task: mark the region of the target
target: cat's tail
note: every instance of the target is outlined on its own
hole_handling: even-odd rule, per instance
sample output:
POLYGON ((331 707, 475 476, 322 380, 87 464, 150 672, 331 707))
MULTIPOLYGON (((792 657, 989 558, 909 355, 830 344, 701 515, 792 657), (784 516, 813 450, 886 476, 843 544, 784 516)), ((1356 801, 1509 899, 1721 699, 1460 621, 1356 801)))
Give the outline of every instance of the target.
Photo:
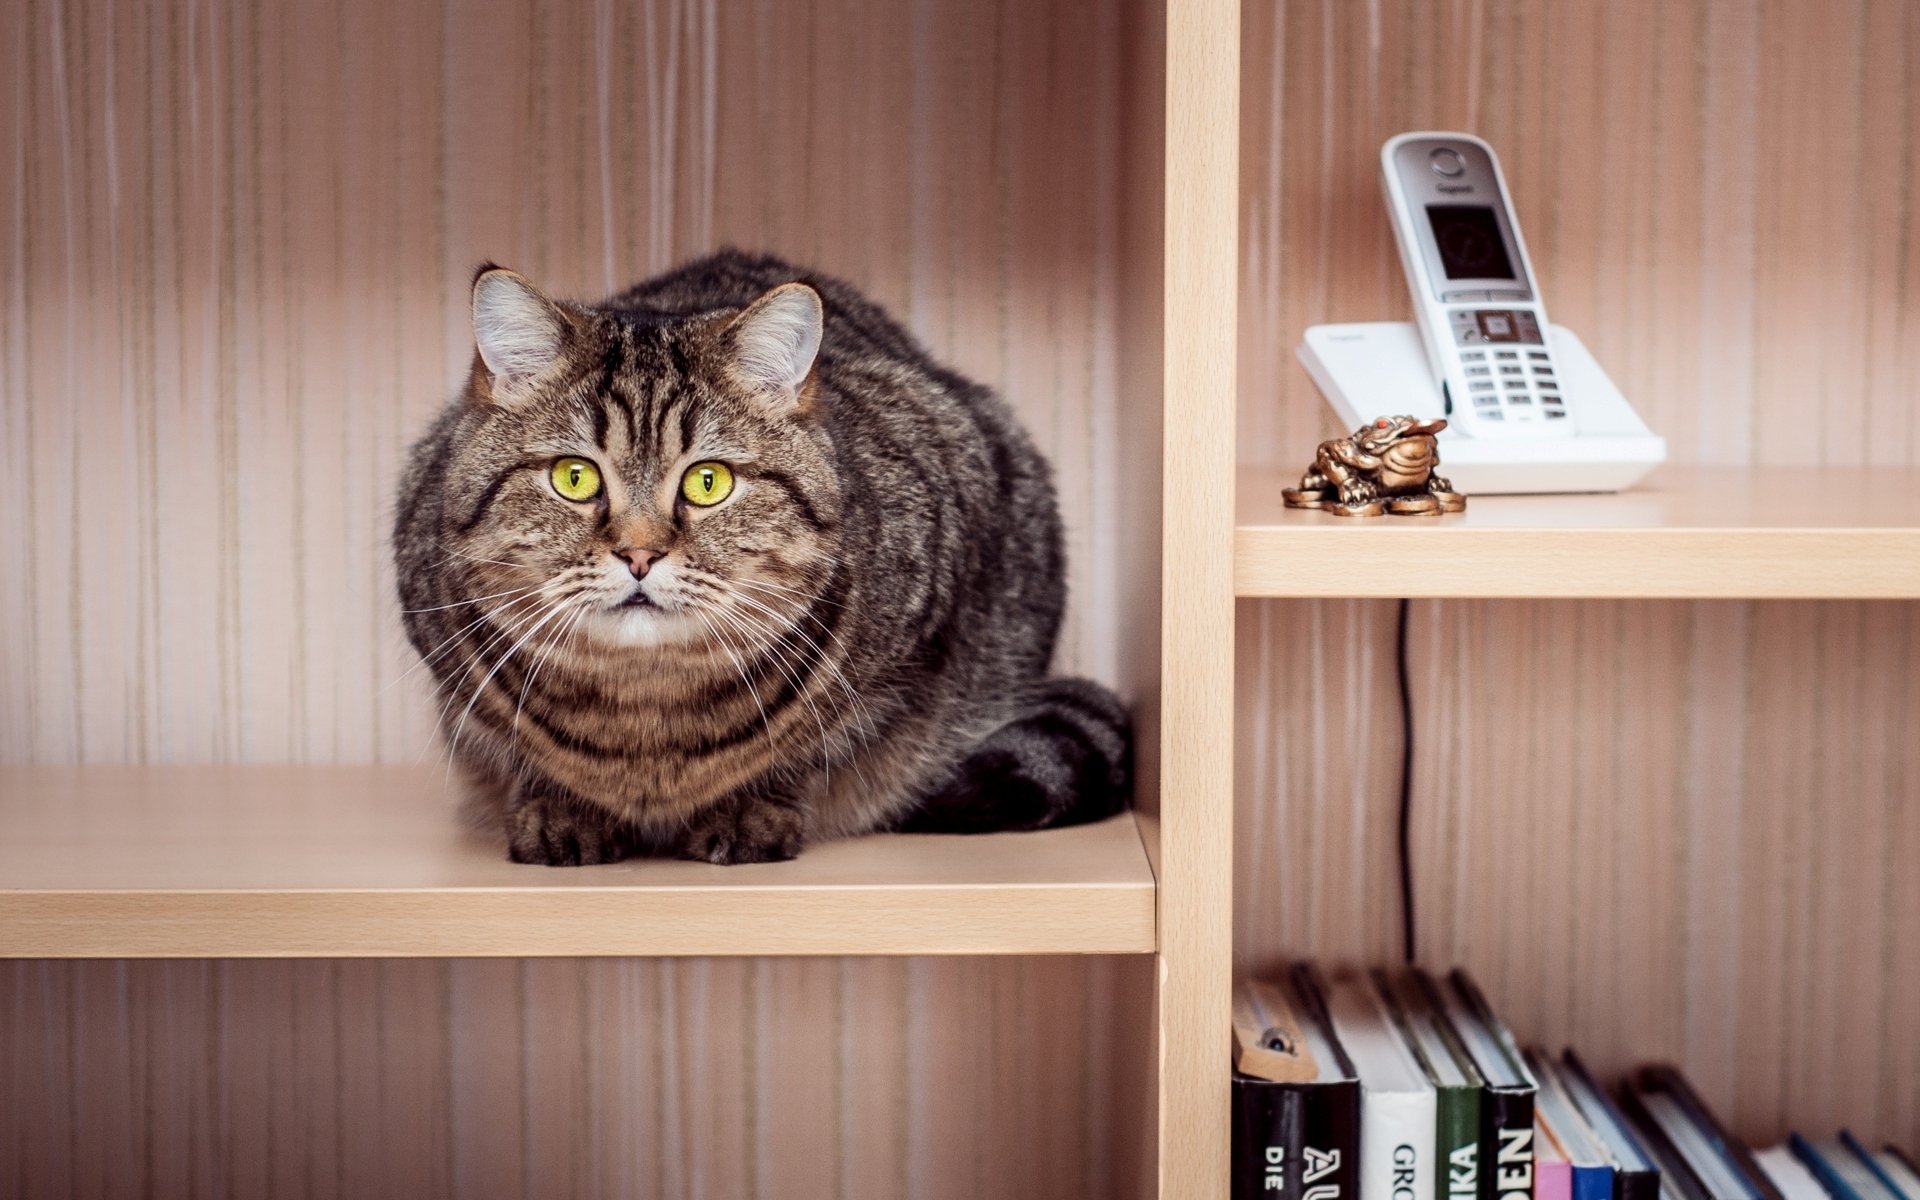
POLYGON ((1084 678, 1047 680, 1034 701, 1017 717, 992 732, 970 751, 950 777, 932 791, 897 827, 906 832, 974 833, 1059 827, 1103 819, 1125 808, 1132 786, 1132 737, 1130 716, 1123 702, 1107 688, 1084 678))

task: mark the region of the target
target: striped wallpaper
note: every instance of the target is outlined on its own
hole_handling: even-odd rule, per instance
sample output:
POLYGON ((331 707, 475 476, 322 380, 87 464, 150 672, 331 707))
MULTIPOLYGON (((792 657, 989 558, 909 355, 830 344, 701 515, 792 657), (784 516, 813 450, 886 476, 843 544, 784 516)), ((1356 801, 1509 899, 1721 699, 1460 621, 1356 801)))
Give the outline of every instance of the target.
MULTIPOLYGON (((1920 8, 1903 0, 1263 1, 1244 8, 1240 455, 1248 462, 1301 464, 1336 424, 1291 355, 1302 329, 1315 322, 1409 317, 1409 303, 1376 183, 1378 145, 1404 129, 1453 127, 1482 133, 1501 154, 1551 313, 1582 336, 1682 462, 1920 466, 1920 8)), ((1742 1134, 1767 1141, 1793 1128, 1920 1141, 1920 604, 1423 602, 1413 605, 1411 667, 1418 724, 1413 837, 1421 960, 1469 965, 1525 1038, 1577 1045, 1606 1072, 1660 1057, 1677 1061, 1742 1134)), ((1390 602, 1244 602, 1240 609, 1237 949, 1242 969, 1255 971, 1294 954, 1391 961, 1400 949, 1394 849, 1399 745, 1390 602)))
MULTIPOLYGON (((23 566, 0 585, 0 761, 408 761, 430 754, 430 714, 395 619, 386 538, 403 450, 462 378, 471 354, 465 303, 473 265, 488 258, 516 267, 559 293, 594 298, 718 244, 771 249, 849 278, 892 307, 941 357, 1004 390, 1059 469, 1078 597, 1112 586, 1122 187, 1121 13, 1106 4, 849 3, 831 10, 775 3, 450 0, 395 6, 348 0, 289 6, 28 1, 0 13, 8 83, 0 91, 0 233, 8 263, 0 333, 0 419, 5 436, 3 554, 23 566)), ((1112 678, 1118 650, 1111 616, 1079 602, 1065 637, 1065 662, 1112 678)))
MULTIPOLYGON (((385 541, 403 449, 465 372, 467 279, 482 258, 513 265, 559 293, 592 298, 720 243, 770 249, 852 279, 901 315, 938 355, 1005 391, 1057 465, 1074 567, 1063 663, 1123 683, 1152 672, 1121 657, 1139 619, 1100 601, 1150 580, 1152 523, 1124 523, 1126 473, 1158 424, 1115 418, 1153 304, 1159 146, 1128 135, 1159 102, 1139 10, 1095 2, 510 0, 114 3, 109 0, 22 0, 0 8, 0 563, 0 762, 413 761, 437 757, 425 693, 398 629, 385 541)), ((1150 964, 1147 960, 0 964, 0 1195, 690 1196, 1129 1196, 1149 1176, 1150 964)))

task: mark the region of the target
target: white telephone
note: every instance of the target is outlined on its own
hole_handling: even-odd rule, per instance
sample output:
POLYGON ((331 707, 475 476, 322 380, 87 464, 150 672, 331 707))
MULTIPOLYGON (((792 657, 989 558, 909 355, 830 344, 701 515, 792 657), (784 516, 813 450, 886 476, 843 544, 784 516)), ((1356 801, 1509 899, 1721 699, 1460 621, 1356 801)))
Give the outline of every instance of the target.
POLYGON ((1389 214, 1434 376, 1440 381, 1451 424, 1476 437, 1571 435, 1573 426, 1545 332, 1549 324, 1495 153, 1481 138, 1455 133, 1408 133, 1390 139, 1381 150, 1381 170, 1389 214))
POLYGON ((1443 471, 1464 493, 1609 491, 1631 486, 1666 458, 1666 443, 1647 428, 1576 335, 1549 322, 1497 159, 1485 141, 1464 133, 1418 132, 1394 136, 1380 150, 1382 180, 1390 218, 1413 299, 1416 321, 1314 326, 1307 331, 1297 354, 1349 428, 1390 413, 1447 418, 1450 426, 1439 435, 1443 471))

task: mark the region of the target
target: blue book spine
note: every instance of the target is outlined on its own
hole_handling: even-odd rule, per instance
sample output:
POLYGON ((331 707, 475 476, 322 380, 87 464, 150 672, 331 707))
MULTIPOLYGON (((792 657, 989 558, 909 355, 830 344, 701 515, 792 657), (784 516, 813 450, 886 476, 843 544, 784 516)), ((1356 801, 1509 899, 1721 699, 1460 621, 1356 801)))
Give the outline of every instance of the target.
POLYGON ((1613 1167, 1605 1165, 1583 1165, 1576 1163, 1572 1167, 1572 1200, 1612 1200, 1614 1179, 1613 1167))

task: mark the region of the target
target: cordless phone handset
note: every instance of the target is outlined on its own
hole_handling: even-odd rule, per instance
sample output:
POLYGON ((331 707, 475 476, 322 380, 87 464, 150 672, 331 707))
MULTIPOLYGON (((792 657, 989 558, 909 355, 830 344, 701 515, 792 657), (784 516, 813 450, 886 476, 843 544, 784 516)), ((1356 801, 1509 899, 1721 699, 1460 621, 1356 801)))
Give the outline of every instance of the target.
POLYGON ((1549 323, 1500 167, 1490 145, 1465 133, 1415 132, 1391 138, 1380 154, 1388 210, 1412 296, 1417 322, 1453 428, 1463 435, 1482 438, 1566 436, 1575 433, 1578 419, 1564 393, 1548 336, 1549 323))

